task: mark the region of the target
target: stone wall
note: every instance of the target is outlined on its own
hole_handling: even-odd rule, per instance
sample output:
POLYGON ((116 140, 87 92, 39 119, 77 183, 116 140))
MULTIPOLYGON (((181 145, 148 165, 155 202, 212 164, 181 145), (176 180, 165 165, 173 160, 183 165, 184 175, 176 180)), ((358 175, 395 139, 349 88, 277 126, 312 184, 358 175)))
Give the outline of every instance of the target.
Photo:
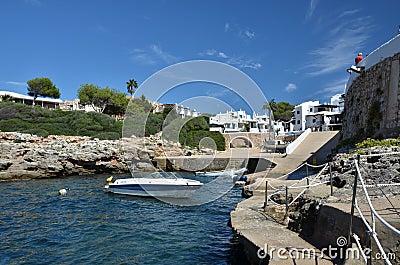
POLYGON ((352 82, 346 93, 343 126, 343 138, 346 139, 356 137, 362 138, 369 137, 398 137, 400 134, 400 91, 399 87, 400 73, 400 53, 396 53, 395 55, 382 60, 374 65, 368 68, 357 77, 352 82))
POLYGON ((270 139, 273 140, 275 139, 275 135, 272 133, 270 137, 268 133, 257 133, 243 132, 240 132, 236 133, 224 133, 223 135, 225 139, 226 150, 230 150, 231 148, 231 144, 235 145, 235 141, 238 142, 236 141, 242 140, 245 144, 250 146, 250 148, 260 150, 263 145, 265 141, 270 139))

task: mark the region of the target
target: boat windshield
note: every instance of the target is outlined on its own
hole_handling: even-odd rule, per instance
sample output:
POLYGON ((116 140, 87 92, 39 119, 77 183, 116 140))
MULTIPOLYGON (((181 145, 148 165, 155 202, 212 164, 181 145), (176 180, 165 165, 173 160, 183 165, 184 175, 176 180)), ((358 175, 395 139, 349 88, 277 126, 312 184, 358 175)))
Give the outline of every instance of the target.
POLYGON ((151 161, 147 160, 132 160, 131 171, 133 177, 146 178, 164 178, 175 179, 179 178, 179 174, 178 176, 177 173, 173 172, 166 172, 162 170, 159 166, 153 164, 151 161), (142 168, 145 167, 145 172, 141 171, 143 170, 137 170, 141 168, 142 168))

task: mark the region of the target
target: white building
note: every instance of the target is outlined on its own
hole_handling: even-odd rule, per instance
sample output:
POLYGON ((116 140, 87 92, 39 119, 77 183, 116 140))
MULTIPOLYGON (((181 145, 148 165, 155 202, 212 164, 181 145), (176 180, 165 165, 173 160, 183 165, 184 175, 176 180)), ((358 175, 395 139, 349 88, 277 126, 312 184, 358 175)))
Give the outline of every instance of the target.
POLYGON ((189 107, 185 107, 182 105, 178 105, 177 103, 173 104, 165 104, 158 102, 154 102, 152 103, 153 107, 153 113, 161 113, 164 111, 165 107, 172 107, 181 118, 192 117, 197 117, 201 114, 194 109, 192 111, 189 107))
MULTIPOLYGON (((6 96, 9 97, 12 102, 25 104, 26 105, 33 105, 34 98, 30 96, 8 91, 0 91, 0 100, 1 102, 2 98, 6 96)), ((43 108, 53 109, 57 109, 60 108, 60 103, 61 105, 63 101, 59 99, 47 98, 37 97, 35 100, 35 105, 39 105, 43 108)))
POLYGON ((248 123, 252 120, 250 116, 243 110, 236 111, 230 110, 232 111, 228 111, 225 113, 220 113, 213 117, 210 117, 210 131, 218 131, 222 133, 237 132, 246 131, 245 123, 246 124, 250 124, 248 123))
POLYGON ((330 104, 338 106, 337 111, 338 112, 342 113, 344 109, 344 106, 345 94, 337 94, 331 97, 331 99, 330 104))
POLYGON ((80 104, 80 99, 75 99, 73 100, 66 100, 62 103, 60 105, 60 109, 67 111, 72 111, 72 110, 76 111, 93 112, 102 112, 102 109, 91 104, 84 104, 86 105, 80 104))
POLYGON ((286 121, 282 121, 278 120, 280 121, 274 121, 273 124, 274 131, 279 135, 285 134, 285 133, 294 131, 294 126, 292 122, 292 120, 285 122, 286 121))
POLYGON ((344 104, 344 95, 340 94, 332 96, 330 104, 320 104, 319 101, 310 101, 302 103, 296 106, 294 110, 293 127, 293 131, 303 131, 309 128, 313 130, 318 131, 337 130, 341 128, 342 124, 342 115, 344 104))
POLYGON ((268 132, 268 128, 274 124, 272 123, 270 124, 268 115, 260 115, 253 112, 253 117, 249 116, 244 110, 234 111, 232 110, 225 113, 220 113, 210 118, 210 131, 218 131, 222 133, 244 132, 248 131, 252 133, 268 132))
POLYGON ((295 106, 294 110, 293 129, 295 131, 304 131, 306 128, 306 116, 311 114, 314 113, 314 106, 318 106, 319 105, 319 101, 308 101, 295 106))
POLYGON ((253 119, 250 123, 250 132, 268 132, 268 128, 271 126, 273 126, 273 123, 270 124, 270 120, 268 115, 265 114, 261 115, 254 113, 253 114, 253 119))

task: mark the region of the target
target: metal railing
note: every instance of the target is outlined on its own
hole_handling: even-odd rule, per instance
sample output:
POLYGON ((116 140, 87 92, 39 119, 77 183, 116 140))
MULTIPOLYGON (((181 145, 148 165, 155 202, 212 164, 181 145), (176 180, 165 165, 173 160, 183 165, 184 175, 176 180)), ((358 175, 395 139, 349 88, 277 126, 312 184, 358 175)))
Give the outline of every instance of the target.
POLYGON ((316 166, 309 164, 305 162, 295 169, 288 173, 278 178, 273 180, 272 182, 285 178, 292 174, 304 166, 306 167, 306 177, 299 180, 291 185, 286 185, 278 187, 271 186, 271 181, 266 181, 265 194, 264 207, 263 207, 265 211, 269 202, 276 205, 285 205, 285 218, 288 214, 289 207, 295 203, 310 187, 315 187, 321 185, 326 184, 330 182, 331 188, 331 196, 333 192, 331 168, 331 164, 327 163, 320 165, 316 166), (330 180, 320 182, 316 182, 317 180, 328 167, 330 172, 329 176, 330 180), (280 204, 274 201, 272 198, 277 195, 284 192, 285 192, 285 204, 280 204), (298 195, 289 202, 289 190, 293 190, 295 189, 303 189, 298 195), (321 168, 321 170, 314 176, 310 179, 308 167, 317 168, 321 168), (275 191, 273 193, 268 195, 268 186, 275 191), (306 181, 306 185, 298 185, 304 180, 306 181))
MULTIPOLYGON (((363 177, 361 174, 359 166, 361 157, 368 157, 390 155, 400 155, 400 152, 390 152, 392 153, 387 153, 364 155, 358 155, 354 161, 353 165, 356 171, 353 185, 353 189, 351 209, 351 215, 349 227, 348 243, 350 248, 351 240, 353 237, 357 247, 359 249, 366 265, 371 265, 371 252, 365 252, 361 245, 359 236, 353 232, 353 225, 354 211, 357 210, 359 216, 365 225, 367 234, 366 247, 371 249, 371 238, 375 241, 380 253, 380 257, 384 260, 387 265, 392 265, 389 258, 390 256, 383 248, 376 231, 376 219, 395 234, 400 236, 400 231, 387 222, 375 209, 371 201, 367 188, 394 186, 400 186, 400 183, 366 185, 363 177), (358 187, 361 188, 362 192, 365 197, 371 216, 371 226, 370 224, 360 208, 356 196, 358 187), (358 179, 360 183, 358 186, 358 179)), ((333 194, 333 183, 332 178, 331 163, 327 163, 317 166, 310 165, 306 162, 301 165, 289 173, 271 181, 266 181, 265 193, 264 210, 265 211, 269 203, 281 206, 285 205, 285 219, 288 215, 289 207, 303 195, 310 187, 314 187, 325 184, 330 183, 331 189, 330 193, 333 194), (291 174, 303 167, 306 166, 306 177, 297 181, 291 185, 283 185, 275 188, 271 183, 277 180, 286 178, 291 174), (275 195, 283 193, 285 191, 285 203, 281 204, 276 202, 272 199, 275 195), (308 167, 316 168, 320 167, 322 168, 312 179, 308 174, 308 167), (298 195, 289 202, 289 191, 294 189, 303 189, 298 195), (329 180, 321 181, 317 182, 317 180, 326 169, 329 169, 329 180), (268 195, 268 189, 269 187, 275 191, 273 193, 268 195), (306 179, 306 185, 298 185, 298 184, 306 179)))
MULTIPOLYGON (((386 155, 400 154, 400 152, 394 152, 390 153, 386 153, 367 155, 358 155, 354 162, 354 166, 356 170, 356 174, 353 185, 353 189, 351 215, 349 230, 349 238, 348 243, 351 244, 350 237, 354 238, 357 246, 361 253, 366 253, 362 247, 359 241, 360 241, 359 236, 353 232, 353 226, 354 210, 356 209, 367 230, 366 233, 367 234, 366 247, 371 251, 371 238, 374 240, 379 250, 381 258, 385 261, 386 264, 390 265, 392 264, 390 260, 388 255, 383 248, 376 231, 376 220, 380 221, 383 225, 395 234, 400 236, 400 231, 394 227, 383 218, 376 210, 373 205, 369 194, 367 188, 373 187, 386 186, 396 186, 400 185, 400 184, 384 184, 366 185, 363 177, 360 170, 359 166, 361 157, 383 156, 386 155), (370 213, 370 223, 368 222, 366 217, 363 213, 360 208, 356 197, 357 193, 358 179, 359 181, 362 192, 365 197, 370 213)), ((366 264, 371 264, 372 260, 370 256, 364 255, 362 255, 366 264)), ((368 251, 370 255, 370 251, 368 251)))

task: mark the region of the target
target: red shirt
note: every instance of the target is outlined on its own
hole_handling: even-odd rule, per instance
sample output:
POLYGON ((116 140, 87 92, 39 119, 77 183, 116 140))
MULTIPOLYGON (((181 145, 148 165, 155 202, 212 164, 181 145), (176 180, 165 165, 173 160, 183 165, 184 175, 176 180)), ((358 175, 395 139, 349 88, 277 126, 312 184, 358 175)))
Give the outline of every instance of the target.
POLYGON ((364 58, 360 55, 358 55, 355 59, 355 63, 356 65, 364 58))

